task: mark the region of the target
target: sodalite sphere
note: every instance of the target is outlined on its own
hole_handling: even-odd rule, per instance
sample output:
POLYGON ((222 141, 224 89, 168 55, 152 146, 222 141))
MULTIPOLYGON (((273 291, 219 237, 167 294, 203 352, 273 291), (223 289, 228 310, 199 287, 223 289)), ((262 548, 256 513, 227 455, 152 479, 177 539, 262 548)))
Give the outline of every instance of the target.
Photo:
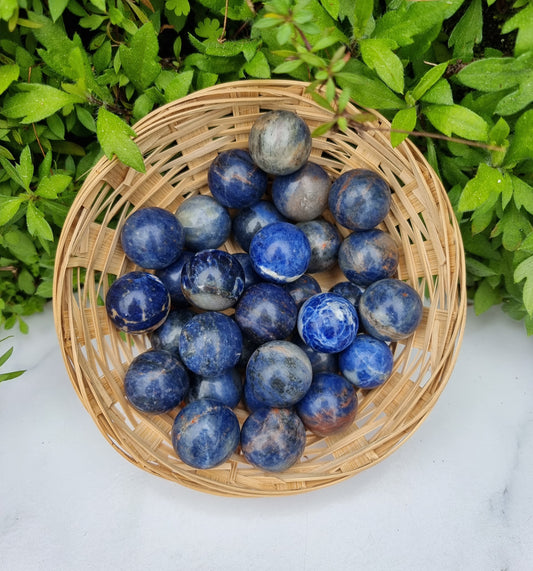
POLYGON ((362 389, 372 389, 382 384, 387 381, 391 374, 393 366, 393 354, 388 344, 367 334, 358 334, 352 344, 339 354, 339 368, 344 377, 355 386, 362 389))
POLYGON ((168 351, 179 358, 179 340, 182 328, 196 314, 187 308, 178 308, 176 309, 171 309, 165 321, 156 329, 149 333, 149 338, 153 349, 168 351))
POLYGON ((232 254, 239 262, 243 268, 244 272, 245 278, 244 288, 246 289, 251 286, 262 281, 261 279, 255 271, 252 264, 249 254, 244 252, 237 252, 232 254))
POLYGON ((379 229, 366 230, 368 231, 353 232, 344 239, 338 251, 338 264, 347 279, 357 285, 365 287, 378 280, 392 277, 397 270, 399 259, 399 247, 390 234, 379 229))
POLYGON ((299 222, 312 220, 320 216, 327 206, 331 182, 328 174, 320 165, 308 161, 304 166, 295 172, 284 176, 275 177, 272 184, 272 200, 277 209, 290 220, 299 222))
POLYGON ((304 274, 296 280, 287 284, 284 284, 283 287, 291 296, 299 309, 305 300, 306 301, 311 296, 321 292, 321 287, 317 280, 311 275, 304 274))
POLYGON ((286 221, 286 219, 276 208, 272 202, 265 200, 262 200, 249 207, 241 209, 234 217, 232 225, 233 234, 239 245, 248 253, 251 241, 257 232, 269 224, 276 222, 286 221))
POLYGON ((311 297, 301 307, 298 315, 297 326, 300 335, 304 342, 317 351, 328 353, 336 353, 341 351, 353 342, 358 330, 359 322, 357 311, 349 301, 339 295, 328 292, 324 292, 311 297))
POLYGON ((149 350, 135 357, 127 369, 124 380, 124 389, 127 398, 134 408, 142 412, 154 414, 159 414, 170 411, 181 403, 189 390, 189 375, 179 359, 166 351, 156 350, 149 350))
POLYGON ((260 230, 252 239, 249 252, 254 269, 263 279, 277 283, 288 283, 294 281, 304 274, 307 269, 311 255, 311 250, 308 239, 302 231, 294 225, 287 222, 278 222, 269 225, 260 230))
POLYGON ((293 466, 301 457, 305 449, 306 439, 305 427, 302 421, 294 410, 282 408, 259 408, 251 413, 244 422, 241 431, 241 444, 243 455, 249 463, 263 470, 271 472, 281 472, 293 466))
POLYGON ((116 328, 127 333, 138 334, 148 332, 160 326, 166 318, 170 310, 171 301, 169 293, 160 279, 150 273, 142 271, 132 271, 120 277, 112 283, 106 295, 105 304, 107 314, 116 328))
POLYGON ((269 341, 287 338, 295 328, 298 310, 296 304, 290 294, 286 292, 282 286, 266 282, 261 282, 250 287, 243 293, 235 308, 235 319, 244 335, 253 340, 257 345, 269 341))
POLYGON ((237 324, 227 315, 211 311, 207 311, 196 315, 185 324, 181 331, 179 345, 179 354, 185 366, 194 373, 204 376, 212 376, 218 374, 227 369, 233 367, 238 363, 242 350, 242 334, 237 324))
POLYGON ((384 341, 395 341, 404 339, 414 333, 422 318, 423 303, 417 291, 407 283, 395 278, 387 278, 373 283, 364 291, 359 303, 359 313, 363 327, 368 334, 384 341))
POLYGON ((236 368, 231 368, 225 370, 218 374, 213 376, 207 376, 193 375, 190 384, 190 388, 188 394, 188 401, 191 402, 204 398, 210 398, 232 408, 236 407, 240 401, 243 391, 243 385, 240 373, 236 368))
POLYGON ((253 353, 248 362, 245 381, 256 401, 262 402, 264 406, 275 407, 290 407, 300 400, 308 390, 312 380, 312 367, 309 359, 303 350, 293 343, 281 340, 267 342, 262 345, 253 353))
POLYGON ((296 224, 302 230, 308 239, 311 249, 311 256, 307 271, 310 273, 322 272, 330 269, 337 263, 337 256, 342 240, 340 233, 334 225, 323 219, 318 219, 296 224))
POLYGON ((208 173, 208 185, 212 195, 221 205, 230 208, 242 208, 250 206, 258 201, 267 190, 268 175, 254 163, 249 153, 242 149, 232 149, 220 152, 211 164, 208 173))
POLYGON ((181 275, 181 284, 184 297, 192 304, 200 309, 219 311, 229 308, 235 304, 244 290, 245 276, 243 268, 239 261, 230 254, 222 250, 212 249, 196 253, 184 266, 181 275))
POLYGON ((155 272, 155 275, 160 278, 166 287, 171 297, 172 306, 179 307, 185 306, 189 304, 188 300, 184 296, 181 287, 181 275, 183 267, 194 254, 189 251, 183 251, 180 257, 174 262, 168 266, 155 272))
POLYGON ((305 121, 294 112, 283 110, 274 110, 262 114, 253 124, 249 134, 249 151, 255 163, 265 172, 272 175, 286 175, 294 172, 304 166, 308 159, 311 151, 312 141, 310 130, 305 121))
POLYGON ((330 190, 328 201, 329 209, 335 218, 342 226, 354 230, 367 230, 373 228, 383 221, 390 209, 391 197, 390 187, 384 179, 373 171, 366 169, 352 169, 340 175, 333 183, 330 190))
POLYGON ((171 437, 173 446, 179 458, 186 464, 198 469, 207 469, 215 467, 227 461, 236 450, 240 439, 240 429, 238 419, 231 408, 211 399, 204 398, 190 403, 183 407, 176 417, 171 430, 171 437))
POLYGON ((231 232, 231 219, 228 211, 211 196, 203 195, 195 195, 185 200, 178 208, 176 212, 176 217, 183 227, 185 235, 184 248, 196 252, 206 249, 215 249, 222 245, 228 238, 231 232))
POLYGON ((349 281, 343 281, 339 282, 330 288, 329 292, 340 295, 345 298, 353 304, 357 310, 363 291, 363 289, 353 283, 349 281))
POLYGON ((317 435, 323 437, 340 432, 350 426, 353 422, 357 413, 358 401, 356 390, 353 384, 340 375, 328 372, 315 374, 310 388, 304 397, 296 406, 296 411, 304 423, 305 427, 317 435))
POLYGON ((180 255, 184 246, 185 233, 180 223, 173 214, 166 210, 158 207, 146 207, 135 211, 126 219, 120 233, 120 239, 122 247, 127 257, 139 266, 146 269, 161 269, 173 263, 180 255))

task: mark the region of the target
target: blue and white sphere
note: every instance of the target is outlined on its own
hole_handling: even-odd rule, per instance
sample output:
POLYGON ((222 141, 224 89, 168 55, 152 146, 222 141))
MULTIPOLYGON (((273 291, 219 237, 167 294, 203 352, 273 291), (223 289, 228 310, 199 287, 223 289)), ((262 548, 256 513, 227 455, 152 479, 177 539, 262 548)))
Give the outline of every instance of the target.
POLYGON ((294 225, 287 222, 277 222, 262 228, 252 239, 249 252, 252 264, 257 274, 265 280, 283 284, 294 281, 306 272, 311 256, 311 250, 308 239, 302 231, 294 225))
POLYGON ((166 351, 156 350, 148 350, 135 357, 127 369, 124 380, 124 388, 127 399, 134 408, 144 413, 159 414, 170 411, 181 403, 189 390, 189 375, 179 359, 166 351))
POLYGON ((388 344, 367 334, 358 334, 352 344, 339 354, 339 367, 342 374, 355 386, 362 389, 372 389, 384 383, 391 376, 393 365, 393 354, 388 344))
POLYGON ((163 208, 155 207, 145 207, 135 211, 128 216, 120 232, 120 239, 122 247, 127 257, 140 267, 147 269, 161 269, 171 264, 180 256, 184 246, 185 233, 180 223, 173 214, 163 208))
POLYGON ((208 186, 213 197, 222 205, 229 208, 242 208, 250 206, 260 200, 267 188, 268 175, 255 164, 247 151, 242 149, 231 149, 220 152, 210 165, 208 172, 208 186))
POLYGON ((178 208, 176 212, 176 217, 183 227, 185 235, 184 248, 196 252, 207 249, 215 249, 222 245, 228 238, 231 232, 231 219, 227 209, 217 202, 212 196, 204 195, 195 195, 185 200, 178 208))
POLYGON ((339 295, 328 292, 324 292, 311 297, 304 303, 300 309, 297 322, 298 331, 304 342, 317 351, 328 353, 336 353, 341 351, 353 342, 358 330, 359 322, 356 309, 349 301, 339 295))
POLYGON ((194 373, 204 376, 212 376, 218 374, 227 369, 236 366, 240 358, 242 350, 242 334, 238 326, 233 319, 222 313, 209 311, 195 315, 185 324, 180 334, 179 349, 180 356, 185 366, 194 373))
POLYGON ((198 469, 209 469, 217 466, 227 461, 236 450, 239 444, 240 436, 240 429, 238 419, 231 408, 217 401, 205 398, 189 403, 181 409, 174 421, 171 431, 172 444, 179 458, 186 464, 198 469))
POLYGON ((260 408, 253 411, 244 422, 241 431, 241 446, 244 457, 252 465, 269 472, 281 472, 296 464, 303 454, 306 443, 305 425, 294 410, 283 408, 260 408))
POLYGON ((276 222, 286 221, 286 219, 276 208, 272 202, 266 200, 262 200, 249 207, 241 209, 235 216, 232 223, 233 236, 244 251, 249 251, 251 241, 257 232, 269 224, 276 222))

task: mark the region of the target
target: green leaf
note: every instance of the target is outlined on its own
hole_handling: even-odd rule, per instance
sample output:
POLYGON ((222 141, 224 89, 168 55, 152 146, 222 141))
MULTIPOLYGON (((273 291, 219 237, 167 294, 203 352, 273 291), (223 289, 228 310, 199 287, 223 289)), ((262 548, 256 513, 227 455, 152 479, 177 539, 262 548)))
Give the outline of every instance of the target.
POLYGON ((23 183, 25 189, 29 191, 33 176, 34 169, 31 152, 29 146, 25 146, 20 155, 20 164, 16 165, 15 167, 19 176, 23 183))
POLYGON ((21 205, 24 200, 24 196, 18 196, 6 198, 0 197, 0 227, 6 224, 15 217, 21 205))
POLYGON ((101 11, 104 12, 106 11, 106 0, 90 0, 91 5, 92 4, 101 11))
POLYGON ((431 103, 439 105, 453 105, 454 102, 452 89, 447 79, 441 78, 420 98, 425 103, 431 103))
POLYGON ((28 124, 40 121, 62 109, 64 107, 71 104, 84 102, 86 100, 74 94, 65 93, 66 92, 45 84, 19 84, 20 92, 7 99, 4 106, 3 113, 6 117, 20 119, 22 123, 28 124))
POLYGON ((521 115, 516 122, 514 131, 514 135, 511 141, 505 160, 505 165, 512 165, 522 160, 533 158, 533 110, 528 110, 521 115))
POLYGON ((354 101, 360 105, 377 109, 400 109, 405 107, 405 103, 391 90, 383 83, 377 79, 369 77, 359 73, 340 72, 336 77, 339 87, 350 89, 351 95, 354 101))
MULTIPOLYGON (((11 356, 13 352, 13 347, 12 347, 9 349, 4 353, 0 356, 0 367, 4 365, 11 356)), ((0 340, 2 341, 6 340, 4 339, 0 340)))
POLYGON ((19 273, 17 279, 17 285, 25 294, 32 295, 35 291, 35 286, 34 279, 31 273, 26 269, 22 269, 19 273))
POLYGON ((488 266, 480 261, 473 258, 467 256, 465 259, 465 265, 468 272, 472 275, 478 277, 487 277, 496 275, 496 272, 488 266))
POLYGON ((432 67, 426 72, 424 74, 411 92, 411 95, 414 99, 416 101, 426 94, 426 92, 438 82, 448 67, 448 62, 444 62, 440 64, 432 67))
POLYGON ((528 184, 523 180, 515 175, 511 175, 511 178, 513 186, 513 197, 515 204, 518 209, 523 208, 532 215, 533 213, 533 187, 528 184))
POLYGON ((409 133, 394 132, 395 129, 402 131, 413 131, 415 127, 417 119, 417 114, 415 106, 404 109, 400 109, 395 115, 391 123, 391 143, 394 148, 409 136, 409 133))
POLYGON ((522 10, 506 21, 502 27, 502 34, 506 34, 518 29, 518 31, 515 42, 514 53, 517 56, 533 50, 533 4, 528 3, 522 10))
POLYGON ((523 300, 525 308, 530 316, 533 316, 533 256, 530 256, 521 262, 516 268, 513 275, 515 283, 519 283, 525 280, 523 291, 523 300))
POLYGON ((355 38, 358 39, 364 37, 369 31, 369 23, 373 21, 372 15, 373 13, 374 4, 373 0, 356 0, 351 6, 353 10, 353 33, 355 38))
POLYGON ((216 40, 221 37, 223 30, 220 25, 220 23, 217 19, 206 18, 198 23, 195 29, 195 33, 200 37, 208 39, 214 39, 216 40))
POLYGON ((6 64, 1 66, 0 67, 0 94, 7 90, 10 84, 18 79, 20 71, 20 67, 16 64, 6 64))
POLYGON ((265 55, 262 51, 258 51, 251 60, 244 65, 244 70, 249 76, 262 79, 266 79, 270 78, 270 67, 267 59, 265 55))
POLYGON ((151 22, 147 22, 135 33, 131 41, 131 48, 122 43, 119 49, 120 59, 125 73, 139 91, 143 91, 153 83, 161 71, 158 54, 159 47, 157 35, 151 22))
POLYGON ((498 305, 502 300, 499 290, 491 287, 489 280, 484 279, 480 281, 474 294, 474 311, 476 315, 480 315, 495 305, 498 305))
POLYGON ((192 84, 194 73, 193 69, 178 73, 172 81, 168 83, 164 90, 166 103, 178 99, 187 95, 192 84))
POLYGON ((68 4, 69 0, 48 0, 48 5, 50 10, 50 14, 54 22, 61 16, 68 4))
POLYGON ((4 234, 4 243, 11 254, 24 263, 28 265, 34 264, 40 259, 33 241, 27 233, 17 229, 12 229, 4 234))
POLYGON ((340 1, 338 0, 321 0, 321 3, 324 8, 333 19, 337 19, 339 14, 339 9, 340 1))
POLYGON ((93 133, 97 132, 96 131, 96 123, 94 118, 92 114, 89 110, 84 107, 80 106, 76 106, 76 114, 81 124, 88 130, 93 133))
POLYGON ((27 227, 30 235, 34 236, 46 241, 53 241, 54 237, 51 227, 45 219, 43 213, 36 207, 34 202, 30 201, 28 204, 26 215, 27 227))
POLYGON ((367 64, 369 68, 375 70, 378 75, 388 87, 399 93, 403 93, 404 85, 404 71, 402 63, 398 56, 390 48, 396 44, 385 39, 363 39, 359 44, 363 61, 367 64))
POLYGON ((177 16, 188 15, 190 11, 190 6, 188 0, 168 0, 165 4, 165 8, 173 12, 177 16))
POLYGON ((517 89, 501 98, 497 104, 495 109, 495 113, 506 116, 515 114, 523 109, 533 101, 533 76, 528 76, 528 79, 522 82, 517 89))
POLYGON ((19 174, 18 170, 12 165, 10 161, 6 159, 3 155, 0 154, 0 163, 10 178, 23 188, 25 188, 25 184, 19 174))
POLYGON ((299 59, 293 60, 288 60, 280 64, 274 68, 273 72, 279 74, 289 74, 293 72, 297 69, 303 64, 303 60, 299 59))
POLYGON ((132 139, 135 135, 134 130, 119 117, 102 107, 98 112, 97 123, 97 137, 102 147, 104 152, 110 160, 114 154, 124 164, 131 167, 140 172, 145 172, 145 167, 142 155, 138 147, 132 139))
POLYGON ((459 200, 458 209, 462 212, 474 210, 484 205, 490 198, 501 194, 505 184, 512 184, 510 176, 504 176, 499 170, 482 163, 479 167, 475 177, 469 180, 465 186, 459 200))
POLYGON ((451 105, 428 105, 425 109, 425 114, 434 127, 443 133, 448 136, 456 135, 463 138, 476 141, 486 141, 488 137, 488 124, 481 116, 467 108, 457 104, 451 105))
POLYGON ((72 177, 62 174, 55 174, 57 175, 46 176, 40 180, 35 193, 36 195, 44 198, 53 199, 57 198, 58 194, 64 192, 68 187, 72 179, 72 177))
POLYGON ((448 41, 448 45, 453 48, 453 57, 468 61, 472 59, 474 46, 482 41, 483 22, 482 5, 481 0, 473 0, 468 6, 468 8, 454 28, 451 33, 448 41))

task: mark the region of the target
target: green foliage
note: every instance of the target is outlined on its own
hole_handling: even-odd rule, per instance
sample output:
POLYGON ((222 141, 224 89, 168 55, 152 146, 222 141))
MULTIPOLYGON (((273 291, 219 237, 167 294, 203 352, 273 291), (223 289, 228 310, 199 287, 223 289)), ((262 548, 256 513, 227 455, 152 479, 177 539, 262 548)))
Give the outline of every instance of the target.
POLYGON ((373 129, 373 115, 365 113, 350 117, 345 111, 348 100, 380 111, 392 121, 391 143, 396 147, 408 136, 424 153, 444 181, 461 227, 467 258, 469 295, 478 314, 499 303, 511 317, 523 320, 529 333, 533 333, 533 79, 533 6, 530 2, 498 3, 488 0, 433 2, 350 0, 273 0, 262 3, 252 0, 57 0, 3 0, 0 11, 0 328, 26 327, 23 317, 41 309, 51 295, 55 246, 71 202, 90 169, 104 153, 141 172, 145 166, 134 140, 136 121, 159 106, 216 83, 249 78, 287 77, 310 82, 309 92, 316 101, 333 112, 333 121, 316 129, 315 134, 352 125, 373 129))

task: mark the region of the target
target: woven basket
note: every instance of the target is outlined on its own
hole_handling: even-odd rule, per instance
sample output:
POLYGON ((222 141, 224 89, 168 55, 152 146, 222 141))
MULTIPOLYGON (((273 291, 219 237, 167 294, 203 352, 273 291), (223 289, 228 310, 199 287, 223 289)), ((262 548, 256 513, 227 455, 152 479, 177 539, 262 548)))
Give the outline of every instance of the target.
MULTIPOLYGON (((119 230, 133 207, 158 206, 175 211, 185 198, 198 193, 207 194, 207 168, 220 150, 247 147, 248 132, 260 113, 276 108, 297 112, 312 128, 331 120, 331 116, 305 93, 306 83, 263 80, 228 83, 200 91, 155 110, 135 125, 136 139, 146 161, 146 174, 141 174, 114 160, 101 159, 86 179, 66 219, 57 250, 54 286, 54 313, 56 329, 68 373, 79 398, 108 442, 124 457, 146 471, 200 491, 227 496, 262 496, 295 494, 335 484, 369 468, 396 450, 419 426, 434 406, 452 371, 464 331, 466 308, 464 256, 458 225, 441 182, 416 147, 408 141, 392 149, 386 129, 391 126, 378 115, 380 130, 333 132, 313 139, 312 160, 326 169, 333 178, 348 169, 362 167, 376 170, 387 180, 392 189, 392 209, 381 227, 393 235, 401 246, 398 276, 416 288, 425 301, 422 323, 412 337, 392 345, 396 362, 390 380, 372 391, 359 391, 359 409, 354 425, 346 431, 323 439, 309 433, 303 458, 289 470, 278 474, 266 473, 249 465, 238 451, 222 466, 208 470, 197 470, 179 461, 171 445, 170 431, 176 412, 152 416, 138 413, 124 399, 123 378, 128 365, 136 355, 150 347, 147 335, 123 335, 111 326, 102 303, 108 288, 108 275, 120 275, 135 268, 120 249, 119 230)), ((345 277, 337 269, 314 275, 325 291, 345 277)), ((235 411, 241 424, 248 414, 240 404, 235 411)), ((231 239, 222 247, 231 253, 240 249, 231 239)), ((355 113, 361 110, 350 104, 347 110, 355 113)), ((348 234, 346 228, 338 227, 343 236, 348 234)))

